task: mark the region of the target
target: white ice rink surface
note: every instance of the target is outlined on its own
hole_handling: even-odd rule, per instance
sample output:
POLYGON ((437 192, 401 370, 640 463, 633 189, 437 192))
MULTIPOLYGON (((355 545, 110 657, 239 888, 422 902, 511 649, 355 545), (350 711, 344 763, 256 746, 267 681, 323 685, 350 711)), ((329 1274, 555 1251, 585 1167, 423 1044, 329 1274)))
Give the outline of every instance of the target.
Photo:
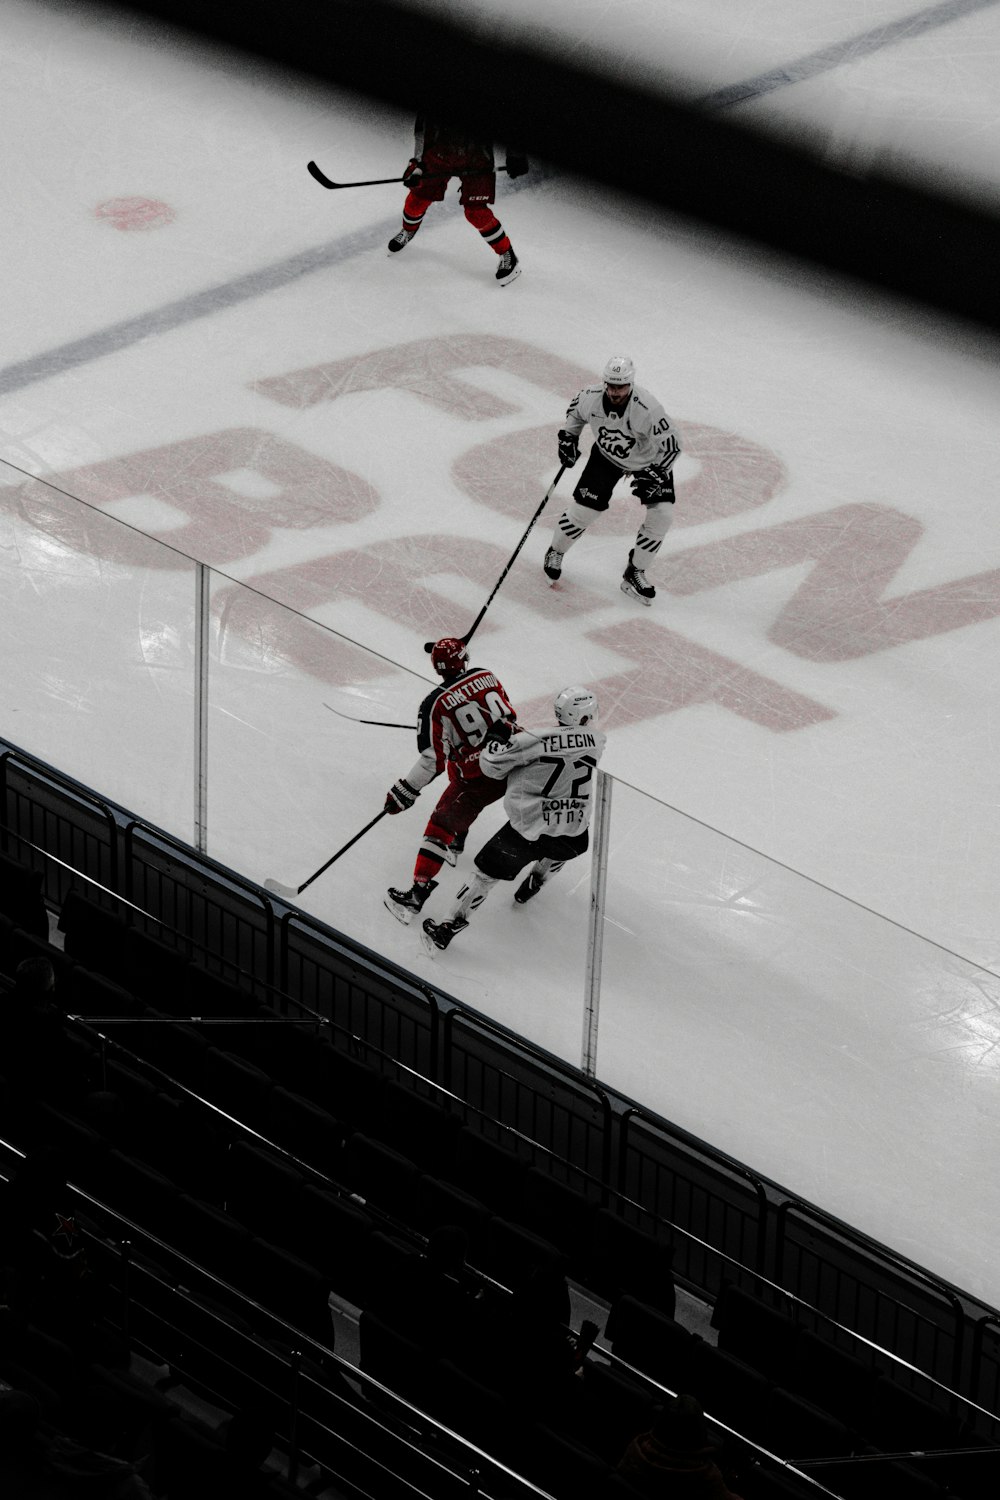
MULTIPOLYGON (((5 284, 0 401, 0 561, 5 643, 0 733, 185 839, 193 831, 194 558, 213 565, 208 852, 252 876, 299 884, 380 808, 387 785, 413 762, 413 736, 339 719, 324 706, 410 723, 429 679, 423 640, 468 629, 556 469, 554 435, 570 395, 624 348, 685 437, 675 524, 651 573, 660 593, 649 611, 622 597, 617 585, 640 511, 624 493, 570 554, 558 589, 539 570, 565 479, 475 637, 475 661, 497 671, 526 720, 544 720, 553 691, 575 679, 598 687, 615 782, 597 1074, 611 1085, 996 1306, 1000 1073, 997 724, 1000 599, 998 371, 996 341, 543 170, 501 188, 497 206, 525 267, 514 287, 496 288, 493 258, 447 200, 402 257, 385 256, 402 200, 395 187, 325 194, 303 170, 310 157, 343 180, 398 173, 411 149, 408 119, 64 6, 8 0, 3 20, 9 211, 0 222, 5 284), (231 581, 240 580, 312 617, 305 623, 231 581)), ((834 4, 721 4, 636 5, 624 50, 604 5, 549 3, 549 33, 574 25, 579 47, 627 60, 630 47, 701 97, 783 73, 800 81, 754 90, 735 116, 808 129, 834 157, 892 165, 997 201, 999 5, 926 7, 834 4)), ((499 888, 453 948, 433 962, 380 904, 387 884, 406 884, 432 793, 409 816, 385 821, 303 895, 306 909, 578 1064, 590 861, 580 861, 523 911, 499 888)), ((495 811, 472 831, 471 851, 500 823, 495 811)), ((440 915, 462 866, 427 908, 440 915)))

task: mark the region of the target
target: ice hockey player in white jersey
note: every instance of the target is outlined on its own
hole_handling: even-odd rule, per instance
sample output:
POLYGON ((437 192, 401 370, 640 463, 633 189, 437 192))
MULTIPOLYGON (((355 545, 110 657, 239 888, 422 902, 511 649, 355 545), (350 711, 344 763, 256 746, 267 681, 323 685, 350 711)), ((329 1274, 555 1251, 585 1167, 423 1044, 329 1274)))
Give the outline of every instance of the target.
POLYGON ((443 950, 469 923, 469 914, 481 904, 498 880, 514 880, 528 864, 531 868, 513 898, 520 905, 531 899, 554 872, 587 850, 596 771, 607 740, 597 725, 597 697, 587 688, 574 686, 563 689, 553 702, 557 728, 541 731, 518 730, 507 742, 489 741, 480 755, 480 770, 488 777, 507 780, 503 806, 509 821, 477 852, 475 878, 460 888, 451 914, 441 922, 425 919, 422 924, 423 941, 429 952, 443 950))
POLYGON ((595 439, 570 503, 556 523, 544 561, 544 572, 553 582, 561 576, 564 554, 579 538, 597 514, 607 509, 616 483, 626 475, 630 477, 632 490, 646 510, 620 584, 622 592, 650 606, 656 590, 645 578, 644 566, 656 555, 669 528, 675 496, 672 469, 681 449, 676 430, 659 402, 646 389, 634 384, 635 368, 630 356, 619 355, 609 358, 603 370, 603 383, 583 388, 568 407, 565 424, 558 434, 558 454, 561 465, 571 469, 580 457, 579 436, 588 425, 595 439))

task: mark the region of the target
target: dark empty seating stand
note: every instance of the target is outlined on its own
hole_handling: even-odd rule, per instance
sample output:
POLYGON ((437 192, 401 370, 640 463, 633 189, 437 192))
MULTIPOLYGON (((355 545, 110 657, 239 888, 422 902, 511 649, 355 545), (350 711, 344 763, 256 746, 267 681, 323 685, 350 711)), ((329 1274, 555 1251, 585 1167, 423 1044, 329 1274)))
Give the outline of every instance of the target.
POLYGON ((615 1355, 673 1390, 697 1393, 694 1389, 696 1361, 702 1341, 681 1325, 657 1310, 626 1296, 612 1308, 605 1330, 615 1355))
POLYGON ((283 1148, 328 1177, 338 1179, 343 1169, 342 1157, 348 1131, 347 1127, 327 1111, 310 1099, 279 1086, 272 1089, 267 1099, 267 1118, 263 1133, 283 1148))
MULTIPOLYGON (((146 1008, 130 989, 103 974, 77 963, 68 979, 68 991, 64 1002, 69 1009, 86 1019, 119 1018, 139 1018, 146 1013, 146 1008)), ((116 1028, 109 1034, 124 1046, 134 1047, 137 1033, 116 1028)))
POLYGON ((573 1267, 585 1272, 589 1259, 593 1231, 594 1205, 584 1195, 535 1167, 529 1167, 525 1175, 521 1210, 519 1221, 544 1239, 557 1246, 568 1258, 573 1267))
POLYGON ((379 1087, 380 1116, 373 1122, 372 1132, 410 1157, 424 1171, 435 1176, 448 1176, 453 1171, 457 1153, 457 1138, 461 1123, 436 1101, 416 1093, 404 1083, 385 1079, 379 1087))
MULTIPOLYGON (((815 1500, 817 1492, 815 1486, 808 1480, 776 1466, 744 1465, 739 1474, 738 1490, 745 1500, 815 1500)), ((887 1490, 880 1492, 884 1500, 906 1500, 902 1494, 887 1490)))
POLYGON ((327 1278, 337 1296, 351 1305, 361 1307, 369 1289, 372 1272, 371 1236, 374 1228, 372 1219, 361 1207, 328 1190, 307 1185, 301 1191, 295 1217, 295 1225, 298 1237, 289 1248, 308 1257, 327 1278))
POLYGON ((749 1430, 749 1435, 788 1461, 826 1457, 846 1457, 858 1451, 863 1445, 859 1435, 827 1413, 793 1393, 774 1387, 767 1400, 764 1431, 749 1430))
POLYGON ((521 1212, 527 1163, 505 1147, 470 1127, 462 1127, 456 1141, 455 1181, 458 1185, 490 1205, 496 1214, 505 1219, 516 1220, 521 1212))
POLYGON ((611 1464, 617 1463, 631 1438, 650 1427, 656 1408, 653 1390, 650 1386, 617 1367, 589 1360, 583 1368, 583 1388, 585 1399, 580 1410, 581 1426, 578 1434, 592 1450, 611 1464))
POLYGON ((599 1207, 594 1214, 587 1284, 611 1304, 626 1294, 672 1317, 676 1307, 676 1292, 672 1273, 673 1251, 671 1247, 632 1225, 609 1209, 599 1207))
POLYGON ((176 1232, 179 1203, 179 1194, 174 1183, 155 1169, 117 1149, 112 1149, 104 1159, 93 1187, 96 1194, 118 1213, 169 1244, 176 1232))
POLYGON ((517 1465, 523 1445, 523 1426, 497 1391, 472 1378, 449 1359, 439 1359, 428 1366, 425 1389, 419 1403, 445 1425, 457 1430, 500 1461, 517 1465))
POLYGON ((227 1277, 255 1301, 316 1341, 329 1345, 332 1341, 329 1307, 329 1283, 315 1266, 279 1246, 258 1237, 252 1237, 240 1259, 230 1269, 227 1277))
POLYGON ((360 1367, 365 1373, 423 1409, 427 1393, 427 1376, 432 1360, 419 1345, 405 1338, 375 1314, 367 1310, 362 1312, 359 1323, 360 1351, 360 1367))
POLYGON ((489 1208, 477 1199, 452 1183, 424 1174, 417 1180, 414 1219, 415 1226, 423 1235, 429 1235, 436 1229, 452 1225, 463 1230, 468 1237, 468 1258, 478 1265, 485 1248, 488 1224, 492 1216, 489 1208))
POLYGON ((759 1441, 768 1429, 771 1395, 775 1388, 773 1382, 753 1367, 735 1356, 702 1340, 696 1340, 684 1390, 697 1397, 712 1416, 759 1441))
POLYGON ((801 1329, 795 1341, 792 1388, 804 1397, 860 1431, 867 1431, 870 1427, 874 1402, 876 1373, 869 1358, 853 1354, 808 1329, 801 1329))
POLYGON ((60 912, 58 926, 64 937, 64 951, 81 964, 110 978, 121 978, 127 971, 125 940, 128 927, 118 910, 118 902, 111 906, 99 903, 98 899, 73 888, 65 896, 60 912))
POLYGON ((377 1134, 384 1115, 382 1096, 383 1075, 362 1061, 324 1041, 319 1047, 313 1097, 315 1102, 340 1119, 350 1122, 354 1129, 366 1134, 377 1134))
POLYGON ((600 1497, 603 1487, 613 1473, 613 1467, 585 1447, 542 1423, 531 1429, 530 1441, 522 1447, 523 1458, 529 1477, 559 1500, 574 1500, 583 1495, 600 1497))
POLYGON ((554 1245, 519 1225, 494 1217, 489 1221, 482 1264, 479 1268, 508 1288, 516 1289, 524 1284, 536 1269, 565 1273, 567 1266, 566 1256, 554 1245))
POLYGON ((235 1219, 216 1206, 182 1192, 177 1201, 176 1231, 172 1242, 192 1259, 223 1279, 232 1279, 232 1270, 246 1255, 251 1237, 249 1230, 235 1219))
POLYGON ((133 927, 128 927, 124 942, 124 978, 145 1003, 181 1017, 193 1013, 190 1002, 189 964, 185 956, 169 943, 133 927))
MULTIPOLYGON (((894 1451, 921 1450, 956 1447, 962 1443, 962 1427, 939 1407, 883 1374, 875 1380, 872 1390, 872 1400, 865 1429, 866 1436, 881 1449, 894 1451)), ((997 1469, 998 1489, 1000 1489, 1000 1464, 997 1469)))
POLYGON ((0 856, 0 911, 14 926, 45 940, 48 936, 49 928, 48 915, 42 892, 42 872, 4 854, 0 856))
POLYGON ((768 1376, 780 1385, 783 1377, 793 1364, 797 1326, 786 1311, 730 1282, 723 1286, 714 1308, 712 1322, 718 1330, 718 1345, 768 1376))
POLYGON ((279 1245, 285 1245, 289 1237, 295 1238, 291 1224, 295 1214, 304 1182, 302 1174, 281 1157, 248 1141, 236 1140, 230 1148, 225 1158, 225 1208, 254 1232, 279 1245))
POLYGON ((348 1186, 362 1199, 370 1200, 380 1209, 406 1222, 410 1221, 415 1209, 418 1172, 414 1163, 397 1151, 375 1139, 357 1133, 348 1138, 345 1155, 345 1173, 348 1186))
POLYGON ((266 1123, 268 1100, 273 1084, 269 1075, 245 1059, 216 1047, 210 1047, 204 1059, 205 1070, 204 1089, 213 1102, 236 1120, 256 1130, 261 1130, 266 1123))

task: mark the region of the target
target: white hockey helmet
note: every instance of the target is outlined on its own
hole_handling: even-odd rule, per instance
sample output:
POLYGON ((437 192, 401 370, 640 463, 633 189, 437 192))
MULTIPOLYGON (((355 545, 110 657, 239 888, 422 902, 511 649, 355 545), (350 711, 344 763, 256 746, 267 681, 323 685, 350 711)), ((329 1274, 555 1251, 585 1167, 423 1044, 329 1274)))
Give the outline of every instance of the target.
POLYGON ((616 355, 609 358, 604 367, 602 378, 605 385, 630 385, 634 384, 635 368, 633 360, 628 355, 616 355))
POLYGON ((583 686, 569 686, 560 691, 554 702, 555 717, 560 725, 568 727, 583 727, 597 721, 598 707, 596 696, 593 692, 583 686))

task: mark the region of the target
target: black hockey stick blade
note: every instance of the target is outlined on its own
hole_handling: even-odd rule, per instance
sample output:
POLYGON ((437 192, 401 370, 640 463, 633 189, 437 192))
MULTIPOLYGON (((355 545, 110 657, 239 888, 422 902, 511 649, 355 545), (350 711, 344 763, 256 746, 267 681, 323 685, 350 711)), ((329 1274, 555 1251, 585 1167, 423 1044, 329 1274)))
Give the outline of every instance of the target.
POLYGON ((387 809, 384 808, 320 867, 300 885, 296 887, 290 887, 272 878, 265 880, 264 885, 265 889, 287 900, 293 900, 299 895, 344 854, 387 814, 387 809))
MULTIPOLYGON (((488 598, 467 633, 461 638, 464 643, 468 644, 485 615, 492 601, 514 563, 535 524, 562 476, 566 471, 566 465, 562 464, 533 515, 509 560, 497 580, 488 598)), ((423 643, 425 652, 430 653, 436 643, 432 641, 423 643)))
POLYGON ((394 727, 411 731, 416 731, 417 725, 407 724, 395 721, 379 721, 347 714, 337 709, 332 705, 325 702, 322 705, 338 716, 353 722, 381 727, 394 727))
POLYGON ((307 164, 307 169, 310 174, 320 185, 329 190, 395 183, 402 183, 402 176, 388 178, 349 182, 338 182, 331 179, 319 168, 316 162, 310 160, 307 164))
MULTIPOLYGON (((375 185, 400 184, 405 180, 402 176, 346 182, 338 182, 331 179, 321 170, 315 161, 308 161, 307 169, 311 176, 325 189, 334 190, 375 185)), ((435 180, 444 174, 433 174, 423 180, 435 180)), ((501 172, 506 170, 506 166, 497 166, 494 171, 501 172)))

